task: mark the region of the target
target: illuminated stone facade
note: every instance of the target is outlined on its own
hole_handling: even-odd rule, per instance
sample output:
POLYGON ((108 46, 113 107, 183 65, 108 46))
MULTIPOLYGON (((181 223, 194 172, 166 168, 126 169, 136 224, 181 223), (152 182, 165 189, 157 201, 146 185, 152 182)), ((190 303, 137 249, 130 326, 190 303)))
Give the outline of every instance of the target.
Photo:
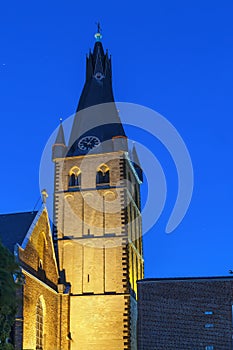
POLYGON ((114 153, 88 155, 84 157, 55 158, 56 170, 55 202, 56 206, 55 216, 58 229, 57 233, 60 270, 65 272, 66 282, 71 283, 70 319, 71 349, 136 349, 136 280, 143 278, 143 265, 142 254, 140 205, 138 177, 134 173, 132 166, 122 150, 114 153), (96 185, 96 176, 99 166, 104 164, 109 170, 110 184, 96 185), (81 186, 75 187, 69 187, 68 177, 74 167, 78 167, 81 176, 81 186))
MULTIPOLYGON (((128 142, 114 102, 112 86, 111 58, 105 53, 101 42, 97 40, 93 50, 87 58, 86 81, 80 98, 67 147, 62 124, 60 126, 53 149, 53 160, 55 164, 54 203, 54 221, 56 229, 54 235, 62 281, 66 285, 70 285, 69 342, 62 350, 100 350, 105 349, 118 350, 129 349, 136 350, 137 301, 137 288, 136 281, 143 278, 143 264, 141 230, 140 197, 141 170, 135 156, 129 157, 128 142)), ((132 154, 136 154, 135 148, 132 154)))

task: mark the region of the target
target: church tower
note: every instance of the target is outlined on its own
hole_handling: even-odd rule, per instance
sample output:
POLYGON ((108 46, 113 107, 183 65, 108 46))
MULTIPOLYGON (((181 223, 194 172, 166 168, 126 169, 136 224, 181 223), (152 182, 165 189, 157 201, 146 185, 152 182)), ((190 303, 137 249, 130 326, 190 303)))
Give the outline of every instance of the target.
MULTIPOLYGON (((111 57, 103 49, 100 30, 98 31, 94 48, 86 58, 86 81, 79 101, 68 144, 66 145, 62 124, 61 124, 53 149, 53 160, 55 164, 54 205, 54 220, 56 228, 54 238, 58 256, 61 279, 63 284, 70 285, 70 300, 67 327, 62 328, 66 334, 61 334, 64 339, 62 350, 119 350, 128 349, 137 350, 136 340, 137 302, 136 281, 143 278, 143 266, 140 203, 140 184, 143 179, 135 148, 129 153, 127 139, 114 102, 112 87, 112 76, 111 57)), ((67 322, 66 318, 61 322, 67 322)))

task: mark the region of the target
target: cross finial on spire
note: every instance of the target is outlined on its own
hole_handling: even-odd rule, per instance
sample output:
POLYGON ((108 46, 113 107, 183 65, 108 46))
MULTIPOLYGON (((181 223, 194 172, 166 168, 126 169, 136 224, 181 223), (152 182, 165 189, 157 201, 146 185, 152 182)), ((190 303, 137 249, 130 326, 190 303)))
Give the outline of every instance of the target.
POLYGON ((97 32, 100 33, 101 33, 101 27, 100 22, 97 22, 97 32))
POLYGON ((101 41, 102 37, 102 33, 101 35, 102 29, 100 23, 101 22, 98 22, 96 23, 97 27, 97 34, 96 32, 95 37, 96 41, 101 41))

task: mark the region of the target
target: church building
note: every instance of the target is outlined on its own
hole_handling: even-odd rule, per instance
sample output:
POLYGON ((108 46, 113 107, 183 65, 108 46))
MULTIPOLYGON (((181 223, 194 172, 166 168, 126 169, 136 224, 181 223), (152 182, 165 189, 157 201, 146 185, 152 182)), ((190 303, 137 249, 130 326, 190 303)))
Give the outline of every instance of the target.
POLYGON ((142 172, 135 147, 129 149, 128 141, 114 99, 112 84, 112 73, 111 56, 103 49, 100 30, 95 35, 96 42, 86 58, 86 78, 68 139, 66 140, 62 122, 59 126, 51 152, 51 160, 54 166, 53 223, 50 220, 46 204, 47 194, 46 190, 42 191, 42 206, 39 211, 5 214, 0 215, 0 238, 4 246, 12 252, 21 270, 20 285, 17 291, 18 308, 12 333, 12 341, 16 350, 182 350, 229 350, 233 348, 233 277, 159 278, 144 279, 144 270, 140 186, 143 180, 142 172))
POLYGON ((140 185, 142 181, 142 172, 139 165, 136 150, 129 150, 127 138, 114 101, 112 86, 112 74, 111 57, 103 49, 101 32, 97 30, 95 46, 86 58, 86 80, 78 105, 69 140, 65 140, 63 127, 61 123, 52 151, 52 160, 55 168, 54 181, 54 220, 52 228, 46 206, 46 191, 43 191, 43 206, 38 212, 19 213, 0 215, 0 237, 3 243, 15 256, 20 266, 25 281, 18 291, 20 303, 16 317, 14 333, 14 345, 17 350, 105 350, 137 349, 137 280, 143 279, 144 269, 143 264, 142 233, 140 207, 140 185))

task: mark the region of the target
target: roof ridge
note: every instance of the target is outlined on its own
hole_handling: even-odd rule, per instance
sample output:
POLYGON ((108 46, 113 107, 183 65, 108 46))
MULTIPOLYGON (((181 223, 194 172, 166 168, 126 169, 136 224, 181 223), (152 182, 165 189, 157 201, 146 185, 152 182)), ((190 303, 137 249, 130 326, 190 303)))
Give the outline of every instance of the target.
POLYGON ((0 214, 0 216, 17 215, 20 214, 31 214, 29 213, 33 214, 38 212, 38 210, 31 210, 33 211, 18 212, 8 213, 4 213, 0 214))

